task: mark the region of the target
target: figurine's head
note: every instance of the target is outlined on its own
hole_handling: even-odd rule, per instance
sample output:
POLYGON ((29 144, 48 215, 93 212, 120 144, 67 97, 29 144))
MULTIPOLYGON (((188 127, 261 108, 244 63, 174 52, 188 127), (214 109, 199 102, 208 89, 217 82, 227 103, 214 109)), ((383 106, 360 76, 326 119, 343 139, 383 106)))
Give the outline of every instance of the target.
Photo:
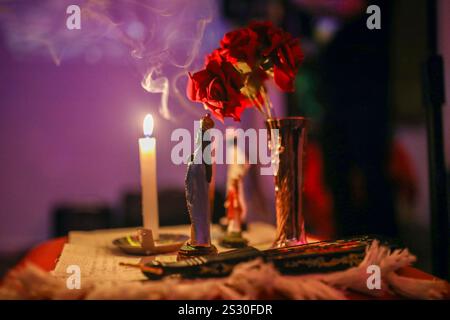
POLYGON ((205 131, 209 129, 214 128, 215 124, 210 115, 211 114, 207 114, 201 118, 200 125, 202 130, 205 131))

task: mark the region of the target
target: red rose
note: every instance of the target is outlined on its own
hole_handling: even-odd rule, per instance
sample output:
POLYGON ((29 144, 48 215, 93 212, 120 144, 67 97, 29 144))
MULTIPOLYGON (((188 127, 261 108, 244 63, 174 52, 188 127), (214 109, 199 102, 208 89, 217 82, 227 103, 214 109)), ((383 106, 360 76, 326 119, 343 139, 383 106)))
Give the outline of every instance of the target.
POLYGON ((258 35, 252 30, 248 28, 242 28, 237 30, 226 33, 220 43, 222 48, 221 52, 226 59, 232 63, 240 61, 246 62, 250 67, 254 66, 256 59, 256 54, 258 46, 258 35))
POLYGON ((283 31, 281 29, 274 27, 270 21, 266 21, 264 22, 253 22, 249 24, 249 29, 253 31, 257 34, 258 38, 258 42, 260 46, 261 50, 261 54, 263 57, 267 57, 271 54, 273 50, 281 44, 282 40, 283 31))
POLYGON ((235 121, 240 121, 240 115, 246 107, 253 105, 265 114, 270 115, 270 103, 263 83, 272 75, 276 84, 282 91, 294 91, 294 82, 296 75, 303 60, 303 53, 301 49, 299 39, 295 39, 288 33, 277 27, 273 26, 271 22, 253 22, 246 28, 242 28, 225 34, 220 44, 222 46, 206 58, 204 70, 189 75, 187 90, 187 95, 192 101, 201 102, 218 118, 223 121, 223 117, 232 117, 235 121))
POLYGON ((271 22, 254 22, 250 24, 249 28, 256 32, 258 36, 258 42, 262 44, 261 52, 262 56, 271 60, 268 67, 273 68, 274 80, 278 87, 283 91, 294 91, 294 83, 295 77, 303 60, 304 56, 300 46, 300 40, 293 38, 291 34, 286 32, 279 28, 273 26, 271 22))
POLYGON ((301 64, 302 64, 304 56, 300 46, 300 40, 292 38, 285 42, 275 50, 274 59, 274 80, 278 87, 282 90, 288 92, 293 92, 295 88, 294 83, 295 78, 301 64))
POLYGON ((240 91, 243 86, 243 82, 241 74, 237 71, 231 63, 221 56, 217 49, 207 58, 205 69, 193 74, 189 74, 187 89, 187 97, 193 101, 201 102, 222 122, 224 117, 231 117, 236 121, 240 121, 240 114, 250 103, 240 91))
POLYGON ((252 30, 257 33, 259 37, 266 36, 269 30, 269 29, 273 29, 274 27, 271 21, 253 21, 249 24, 248 28, 252 30))

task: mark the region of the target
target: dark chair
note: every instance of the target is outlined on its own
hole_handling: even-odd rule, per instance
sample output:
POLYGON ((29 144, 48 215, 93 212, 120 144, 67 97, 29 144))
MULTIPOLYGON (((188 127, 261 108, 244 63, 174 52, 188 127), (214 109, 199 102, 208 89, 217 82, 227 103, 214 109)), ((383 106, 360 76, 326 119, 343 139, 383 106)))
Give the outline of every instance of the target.
POLYGON ((64 204, 56 207, 53 213, 53 234, 55 237, 64 236, 70 231, 77 230, 81 230, 85 231, 89 230, 110 228, 112 220, 112 211, 110 207, 100 204, 87 205, 83 204, 64 204))

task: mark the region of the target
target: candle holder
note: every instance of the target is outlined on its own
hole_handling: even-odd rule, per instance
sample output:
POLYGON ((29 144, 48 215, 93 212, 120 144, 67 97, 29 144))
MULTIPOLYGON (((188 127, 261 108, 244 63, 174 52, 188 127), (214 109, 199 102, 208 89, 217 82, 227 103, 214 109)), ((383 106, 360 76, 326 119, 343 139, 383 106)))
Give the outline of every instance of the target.
POLYGON ((128 254, 144 255, 150 255, 177 251, 189 237, 175 234, 159 234, 159 225, 156 170, 156 139, 152 136, 154 124, 153 116, 148 113, 144 119, 143 126, 144 138, 139 139, 139 151, 141 172, 142 204, 143 228, 139 230, 137 235, 132 235, 114 240, 112 243, 128 254))
POLYGON ((186 235, 178 234, 159 234, 159 238, 156 240, 153 239, 152 231, 147 229, 140 229, 137 235, 131 235, 113 240, 113 244, 128 254, 137 255, 152 255, 173 252, 175 252, 190 238, 186 235))

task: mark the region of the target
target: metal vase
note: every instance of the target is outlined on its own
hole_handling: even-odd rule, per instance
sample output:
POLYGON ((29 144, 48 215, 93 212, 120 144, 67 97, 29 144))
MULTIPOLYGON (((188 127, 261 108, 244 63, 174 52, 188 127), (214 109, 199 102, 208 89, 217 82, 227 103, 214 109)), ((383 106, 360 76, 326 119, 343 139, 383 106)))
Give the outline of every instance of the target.
POLYGON ((269 132, 269 149, 271 150, 272 166, 274 172, 277 228, 276 237, 274 244, 275 247, 280 247, 307 243, 304 226, 304 219, 302 207, 303 201, 302 201, 304 169, 304 157, 307 134, 307 126, 309 121, 305 118, 301 117, 286 117, 280 118, 270 119, 266 121, 266 125, 269 132))

